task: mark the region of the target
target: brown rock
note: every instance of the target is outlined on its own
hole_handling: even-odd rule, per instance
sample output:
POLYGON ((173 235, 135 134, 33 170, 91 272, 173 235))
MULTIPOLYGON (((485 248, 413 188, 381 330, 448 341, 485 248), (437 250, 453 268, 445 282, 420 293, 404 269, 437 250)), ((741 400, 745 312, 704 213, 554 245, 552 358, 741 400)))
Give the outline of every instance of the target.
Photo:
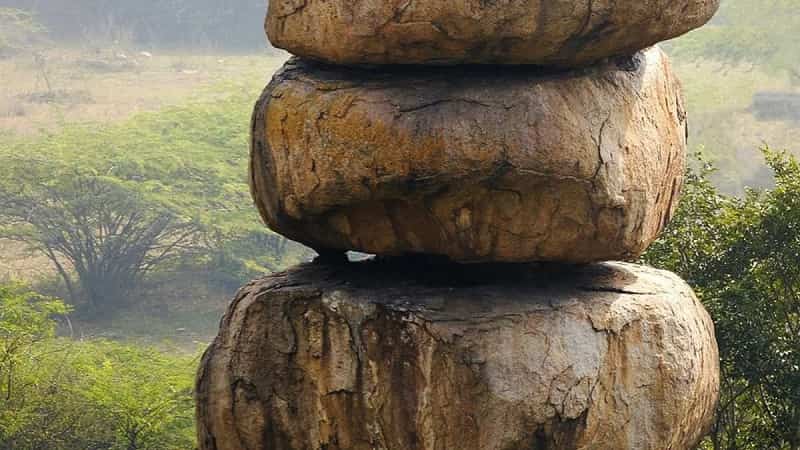
POLYGON ((473 0, 407 0, 403 1, 359 0, 284 0, 270 2, 266 28, 271 43, 296 55, 342 64, 453 64, 462 63, 527 64, 569 66, 586 65, 610 56, 630 54, 654 44, 680 35, 705 24, 718 9, 719 0, 513 0, 495 1, 473 0))
POLYGON ((325 66, 294 60, 277 73, 257 104, 253 122, 252 183, 255 201, 271 229, 318 249, 358 250, 378 254, 431 253, 466 262, 485 261, 521 262, 539 260, 579 262, 634 259, 642 253, 672 216, 682 183, 686 143, 686 118, 679 86, 663 53, 656 48, 629 58, 622 58, 590 69, 567 72, 546 72, 523 68, 422 68, 397 70, 389 73, 325 66))
POLYGON ((205 355, 198 377, 197 404, 200 449, 205 450, 574 450, 688 450, 698 443, 712 420, 719 387, 718 353, 711 320, 688 286, 671 273, 620 263, 571 267, 525 266, 427 266, 371 262, 334 266, 308 265, 251 283, 239 292, 222 322, 220 333, 205 355))

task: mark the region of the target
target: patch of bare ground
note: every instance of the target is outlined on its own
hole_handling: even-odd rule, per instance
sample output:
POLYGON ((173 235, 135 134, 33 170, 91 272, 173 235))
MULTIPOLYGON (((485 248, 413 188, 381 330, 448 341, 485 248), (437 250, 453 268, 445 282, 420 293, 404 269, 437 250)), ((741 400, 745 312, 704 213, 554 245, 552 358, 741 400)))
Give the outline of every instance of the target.
POLYGON ((0 280, 18 280, 30 282, 36 280, 56 274, 55 273, 46 257, 35 255, 28 251, 24 245, 14 241, 0 239, 0 280))
POLYGON ((174 51, 115 49, 53 48, 17 53, 0 61, 0 130, 24 136, 35 135, 43 131, 50 131, 70 122, 104 122, 120 120, 140 112, 156 110, 192 98, 202 97, 211 87, 222 82, 246 79, 266 79, 287 59, 283 53, 241 54, 185 53, 174 51))

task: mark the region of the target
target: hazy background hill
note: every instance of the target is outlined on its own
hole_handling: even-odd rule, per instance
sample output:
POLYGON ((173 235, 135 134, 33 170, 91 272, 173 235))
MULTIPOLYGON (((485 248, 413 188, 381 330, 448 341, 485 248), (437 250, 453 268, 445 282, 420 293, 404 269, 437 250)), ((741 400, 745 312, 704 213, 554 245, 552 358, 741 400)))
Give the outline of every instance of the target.
POLYGON ((800 27, 800 16, 797 2, 790 0, 723 0, 721 10, 710 25, 666 44, 683 80, 690 111, 691 145, 696 148, 703 147, 710 157, 717 162, 720 170, 715 179, 724 190, 740 193, 743 186, 768 186, 772 181, 756 148, 766 144, 777 149, 796 149, 800 133, 800 48, 796 44, 800 27))
POLYGON ((261 0, 20 0, 6 0, 3 6, 36 12, 38 18, 47 28, 51 38, 60 41, 78 42, 93 41, 99 43, 115 41, 144 48, 220 49, 229 50, 262 50, 266 45, 261 28, 266 3, 261 0))

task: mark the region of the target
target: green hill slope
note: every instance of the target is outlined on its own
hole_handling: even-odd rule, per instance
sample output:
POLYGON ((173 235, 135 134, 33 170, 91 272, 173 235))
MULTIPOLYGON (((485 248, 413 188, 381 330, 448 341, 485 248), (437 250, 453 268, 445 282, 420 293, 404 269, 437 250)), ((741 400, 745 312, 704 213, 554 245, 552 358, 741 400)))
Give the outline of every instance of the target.
POLYGON ((797 2, 792 0, 723 0, 720 12, 709 25, 664 45, 674 59, 677 70, 684 81, 690 116, 691 143, 694 149, 703 148, 721 169, 714 180, 726 191, 739 193, 744 185, 761 186, 771 184, 771 179, 758 149, 765 144, 775 148, 800 151, 796 144, 800 139, 800 115, 798 99, 800 95, 800 48, 795 41, 800 25, 797 2), (762 103, 755 100, 767 93, 771 101, 762 103))

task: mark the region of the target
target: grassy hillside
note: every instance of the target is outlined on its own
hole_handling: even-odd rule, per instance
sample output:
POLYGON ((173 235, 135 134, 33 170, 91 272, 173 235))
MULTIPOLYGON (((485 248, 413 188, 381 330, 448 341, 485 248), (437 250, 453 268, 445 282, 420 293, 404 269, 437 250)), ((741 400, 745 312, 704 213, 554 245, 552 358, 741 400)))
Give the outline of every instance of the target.
POLYGON ((800 27, 800 19, 796 2, 789 0, 723 0, 720 11, 711 24, 666 44, 684 85, 689 109, 691 144, 695 150, 702 148, 720 169, 713 180, 727 192, 741 193, 744 186, 762 186, 771 184, 771 177, 758 149, 766 143, 773 148, 800 151, 796 144, 800 138, 800 116, 785 113, 799 109, 791 99, 800 94, 800 47, 796 46, 793 38, 800 27), (779 111, 771 111, 776 105, 759 105, 754 100, 759 93, 775 94, 779 111))
MULTIPOLYGON (((235 287, 252 277, 290 265, 310 257, 310 252, 266 230, 252 205, 247 184, 247 138, 252 104, 271 73, 282 63, 284 56, 258 55, 236 55, 138 54, 132 50, 98 53, 88 49, 72 48, 40 49, 47 54, 47 86, 32 53, 21 52, 0 61, 0 68, 10 81, 0 93, 0 106, 6 105, 5 115, 0 109, 0 163, 10 183, 54 179, 56 174, 73 171, 104 177, 155 205, 166 208, 199 224, 214 250, 195 260, 173 265, 151 275, 136 293, 135 307, 87 322, 77 319, 74 324, 84 334, 158 342, 166 338, 189 348, 208 341, 235 287)), ((67 295, 50 262, 20 244, 0 239, 0 279, 23 279, 52 294, 67 295)))
POLYGON ((89 45, 64 47, 47 45, 26 49, 6 58, 0 57, 0 78, 4 81, 0 87, 0 133, 28 136, 58 129, 66 124, 78 122, 100 123, 125 119, 136 113, 152 111, 184 103, 192 99, 209 99, 224 93, 218 85, 232 81, 248 80, 256 84, 261 82, 283 62, 285 55, 265 53, 259 54, 185 53, 128 48, 111 45, 102 47, 89 45))

